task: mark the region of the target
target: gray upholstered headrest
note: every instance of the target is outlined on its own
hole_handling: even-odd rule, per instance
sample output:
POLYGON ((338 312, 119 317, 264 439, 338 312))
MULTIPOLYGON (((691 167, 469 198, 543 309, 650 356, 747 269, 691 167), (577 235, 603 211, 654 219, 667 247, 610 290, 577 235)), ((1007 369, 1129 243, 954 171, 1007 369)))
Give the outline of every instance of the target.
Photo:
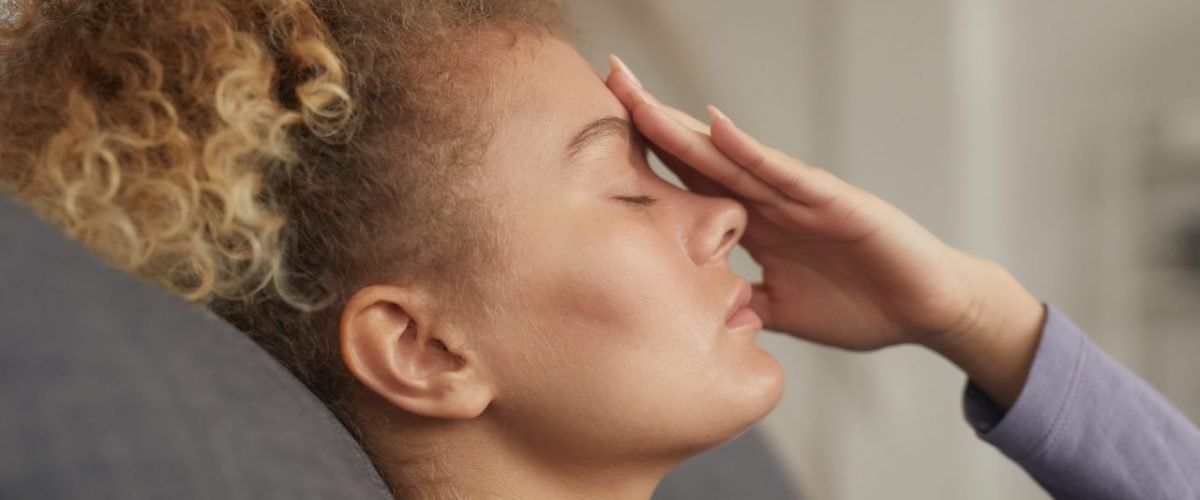
POLYGON ((314 395, 254 343, 209 312, 168 295, 127 274, 108 267, 27 210, 0 196, 0 498, 364 498, 391 498, 359 446, 314 395))

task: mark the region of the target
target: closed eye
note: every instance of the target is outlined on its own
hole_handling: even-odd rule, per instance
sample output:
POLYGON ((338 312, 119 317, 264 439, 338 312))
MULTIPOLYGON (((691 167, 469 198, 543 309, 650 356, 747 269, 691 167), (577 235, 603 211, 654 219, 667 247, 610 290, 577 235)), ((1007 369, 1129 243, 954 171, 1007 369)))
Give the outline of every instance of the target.
POLYGON ((616 199, 630 203, 643 206, 652 206, 659 201, 657 198, 645 195, 638 195, 636 196, 617 196, 616 199))

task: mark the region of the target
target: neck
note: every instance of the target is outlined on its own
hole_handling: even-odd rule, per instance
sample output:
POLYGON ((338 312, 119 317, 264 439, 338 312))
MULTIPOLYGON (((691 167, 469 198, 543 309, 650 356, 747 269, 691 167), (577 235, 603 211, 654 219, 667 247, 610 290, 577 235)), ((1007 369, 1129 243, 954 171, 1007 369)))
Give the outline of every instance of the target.
POLYGON ((388 436, 378 435, 371 437, 373 458, 397 498, 439 499, 446 498, 580 499, 648 500, 663 477, 678 462, 665 459, 651 463, 629 460, 621 463, 617 460, 565 460, 540 457, 534 453, 508 444, 503 437, 489 431, 487 423, 476 420, 453 420, 425 419, 406 414, 389 418, 388 436))

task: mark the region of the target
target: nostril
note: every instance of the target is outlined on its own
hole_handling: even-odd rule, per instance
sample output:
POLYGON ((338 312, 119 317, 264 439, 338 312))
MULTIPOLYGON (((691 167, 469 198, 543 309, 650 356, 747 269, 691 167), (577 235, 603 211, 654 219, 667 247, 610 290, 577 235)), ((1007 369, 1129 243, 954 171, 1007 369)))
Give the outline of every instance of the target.
POLYGON ((740 231, 736 228, 730 228, 724 234, 720 243, 719 247, 720 254, 727 255, 732 249, 732 247, 736 245, 740 231))
POLYGON ((698 197, 700 201, 706 205, 705 209, 694 211, 700 217, 687 226, 689 232, 683 239, 686 243, 688 252, 696 264, 705 265, 726 262, 744 233, 748 222, 748 214, 745 208, 735 200, 729 198, 713 197, 698 197))

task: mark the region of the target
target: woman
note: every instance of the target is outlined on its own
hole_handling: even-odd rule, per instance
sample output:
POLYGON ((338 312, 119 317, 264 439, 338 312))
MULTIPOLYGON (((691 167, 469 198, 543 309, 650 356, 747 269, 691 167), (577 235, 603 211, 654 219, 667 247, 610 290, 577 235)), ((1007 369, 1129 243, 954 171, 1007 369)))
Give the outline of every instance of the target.
MULTIPOLYGON (((994 433, 1019 413, 1046 351, 1042 306, 1000 268, 951 249, 890 206, 830 176, 759 145, 718 115, 710 129, 656 102, 622 69, 602 81, 567 43, 561 6, 549 1, 226 0, 28 2, 3 36, 0 82, 0 176, 6 189, 115 264, 217 311, 266 347, 332 407, 363 443, 395 493, 400 497, 646 498, 670 467, 743 431, 777 404, 783 382, 777 362, 753 343, 761 325, 832 345, 861 349, 916 341, 948 356, 1009 414, 994 433), (724 263, 739 240, 764 267, 766 281, 754 291, 724 263), (655 177, 644 160, 649 145, 693 188, 684 191, 655 177)), ((1196 432, 1162 403, 1149 409, 1192 451, 1172 463, 1189 464, 1198 446, 1196 432)), ((1065 494, 1092 492, 1076 470, 1091 458, 1077 455, 1055 479, 1065 494)), ((1169 477, 1145 475, 1118 484, 1169 477)), ((1149 394, 1138 385, 1126 397, 1149 394)))
POLYGON ((744 228, 746 213, 735 201, 689 194, 652 177, 621 104, 565 41, 560 5, 543 1, 486 2, 351 0, 105 1, 28 2, 3 41, 3 177, 7 190, 115 264, 217 311, 259 341, 330 405, 357 435, 398 497, 647 497, 671 465, 740 433, 774 406, 782 388, 779 366, 754 343, 757 322, 725 323, 750 291, 723 263, 744 228), (650 190, 669 207, 651 207, 650 190))

